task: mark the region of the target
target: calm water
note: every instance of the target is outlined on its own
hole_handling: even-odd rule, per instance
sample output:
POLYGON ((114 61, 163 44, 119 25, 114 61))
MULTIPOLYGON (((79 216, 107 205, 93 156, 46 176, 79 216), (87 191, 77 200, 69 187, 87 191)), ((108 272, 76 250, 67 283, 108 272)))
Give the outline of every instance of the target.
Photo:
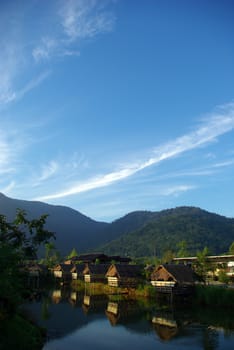
POLYGON ((195 350, 199 349, 212 350, 216 349, 229 350, 234 350, 234 313, 229 314, 227 309, 222 311, 198 309, 194 310, 191 306, 175 307, 167 307, 153 303, 149 304, 145 301, 127 301, 121 300, 117 297, 91 296, 85 296, 65 290, 54 290, 46 297, 38 301, 33 301, 24 306, 31 317, 48 330, 48 340, 42 350, 92 350, 119 349, 152 350, 186 349, 195 350))

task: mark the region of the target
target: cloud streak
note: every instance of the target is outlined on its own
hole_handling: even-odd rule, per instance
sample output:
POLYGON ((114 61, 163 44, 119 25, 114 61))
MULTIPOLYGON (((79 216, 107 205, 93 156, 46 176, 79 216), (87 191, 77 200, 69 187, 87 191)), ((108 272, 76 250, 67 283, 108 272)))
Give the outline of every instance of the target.
POLYGON ((155 148, 150 159, 134 164, 127 165, 125 168, 100 176, 93 178, 64 190, 56 193, 43 196, 36 199, 41 200, 48 200, 60 198, 88 191, 107 186, 119 181, 123 180, 151 166, 161 163, 161 162, 180 155, 191 150, 204 146, 212 142, 216 141, 218 137, 234 129, 234 104, 229 104, 217 112, 210 115, 208 119, 202 123, 202 125, 195 130, 172 141, 155 148))
POLYGON ((89 39, 106 32, 110 32, 113 28, 115 20, 114 15, 105 9, 105 5, 96 0, 65 0, 58 10, 56 16, 60 25, 60 28, 57 33, 53 33, 50 35, 42 37, 39 44, 32 50, 32 55, 36 63, 48 61, 54 57, 79 56, 81 52, 74 47, 82 40, 89 39))
POLYGON ((100 7, 100 2, 96 0, 67 0, 64 4, 59 12, 61 18, 61 22, 64 32, 70 41, 81 39, 91 38, 101 33, 107 32, 112 30, 114 22, 114 18, 111 13, 103 9, 103 3, 100 7))

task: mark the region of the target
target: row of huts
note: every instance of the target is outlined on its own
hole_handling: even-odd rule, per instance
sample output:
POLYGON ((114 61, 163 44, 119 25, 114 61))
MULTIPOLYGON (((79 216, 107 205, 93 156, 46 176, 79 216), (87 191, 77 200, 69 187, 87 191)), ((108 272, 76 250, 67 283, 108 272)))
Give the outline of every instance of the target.
MULTIPOLYGON (((60 264, 55 267, 53 271, 56 278, 62 279, 63 282, 68 282, 72 280, 82 280, 86 283, 97 282, 106 283, 112 287, 121 287, 134 288, 138 285, 146 282, 144 275, 144 270, 140 265, 124 264, 80 264, 72 266, 65 264, 60 264)), ((197 278, 190 266, 171 264, 166 264, 155 267, 150 275, 150 282, 152 286, 156 288, 158 292, 178 294, 189 294, 197 280, 197 278)))

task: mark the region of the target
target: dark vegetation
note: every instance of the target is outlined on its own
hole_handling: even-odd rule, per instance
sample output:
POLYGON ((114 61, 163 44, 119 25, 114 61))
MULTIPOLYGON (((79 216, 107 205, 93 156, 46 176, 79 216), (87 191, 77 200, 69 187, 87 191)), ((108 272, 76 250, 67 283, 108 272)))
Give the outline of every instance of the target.
POLYGON ((46 221, 47 215, 43 215, 38 219, 28 220, 23 211, 18 211, 15 220, 11 223, 7 222, 6 218, 0 214, 0 272, 1 276, 0 281, 0 349, 11 349, 15 348, 27 350, 28 349, 36 350, 41 348, 43 343, 43 335, 41 331, 27 319, 25 319, 21 313, 19 308, 25 297, 28 293, 27 286, 25 282, 24 264, 27 260, 31 260, 35 258, 39 246, 47 242, 54 237, 53 233, 45 229, 44 226, 46 221))

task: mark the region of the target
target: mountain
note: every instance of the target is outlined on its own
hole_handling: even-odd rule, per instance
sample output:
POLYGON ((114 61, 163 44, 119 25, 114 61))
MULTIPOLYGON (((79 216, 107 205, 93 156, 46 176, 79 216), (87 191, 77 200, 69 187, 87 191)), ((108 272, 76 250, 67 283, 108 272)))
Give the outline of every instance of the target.
POLYGON ((62 254, 68 254, 74 246, 78 252, 82 252, 94 247, 103 241, 99 239, 99 235, 109 224, 102 222, 97 222, 75 210, 65 206, 57 206, 35 201, 28 201, 9 198, 0 193, 0 213, 6 216, 7 220, 10 222, 14 219, 18 208, 26 211, 27 217, 28 219, 38 218, 43 214, 48 214, 46 226, 47 229, 56 233, 56 239, 55 243, 57 248, 61 251, 62 254))
POLYGON ((128 214, 118 219, 111 223, 99 222, 92 219, 71 208, 64 206, 50 205, 45 203, 34 201, 27 201, 9 198, 0 193, 0 213, 6 216, 9 223, 14 219, 17 208, 25 210, 29 219, 38 218, 43 214, 48 214, 46 228, 56 233, 56 239, 55 243, 58 250, 63 254, 68 254, 74 246, 79 253, 87 252, 91 250, 102 251, 108 254, 115 255, 144 256, 150 256, 155 255, 160 256, 167 250, 177 251, 176 244, 184 239, 188 244, 189 253, 193 254, 207 246, 213 254, 223 253, 228 250, 229 246, 234 240, 234 219, 211 213, 196 207, 181 207, 154 212, 146 211, 136 211, 128 214))
POLYGON ((178 251, 177 243, 183 240, 187 242, 189 254, 194 255, 198 250, 202 250, 206 245, 209 249, 211 254, 220 254, 228 251, 229 246, 234 240, 234 219, 228 218, 194 207, 180 207, 147 214, 149 221, 144 224, 139 228, 129 233, 122 235, 118 238, 98 248, 108 254, 118 254, 138 257, 143 256, 154 256, 152 255, 162 256, 167 250, 178 251))

